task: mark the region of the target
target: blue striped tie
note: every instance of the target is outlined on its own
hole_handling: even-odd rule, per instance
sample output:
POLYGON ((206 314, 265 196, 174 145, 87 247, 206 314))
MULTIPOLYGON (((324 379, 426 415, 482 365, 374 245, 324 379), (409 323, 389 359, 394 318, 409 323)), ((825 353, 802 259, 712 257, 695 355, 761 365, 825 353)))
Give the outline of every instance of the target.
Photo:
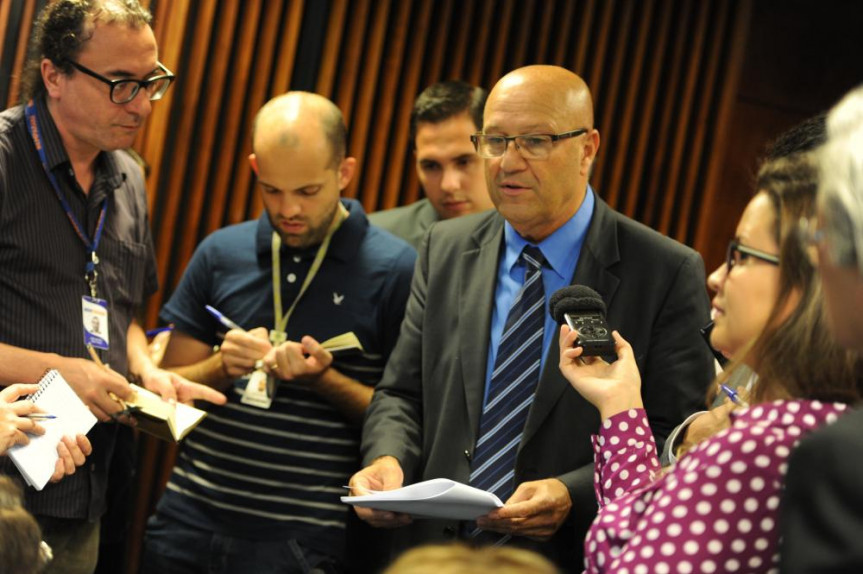
POLYGON ((545 259, 537 247, 526 245, 520 258, 526 267, 524 285, 511 306, 500 341, 490 382, 487 399, 481 416, 479 437, 471 463, 470 485, 492 492, 505 502, 514 491, 514 475, 516 456, 524 427, 540 374, 545 312, 545 301, 541 270, 545 259))

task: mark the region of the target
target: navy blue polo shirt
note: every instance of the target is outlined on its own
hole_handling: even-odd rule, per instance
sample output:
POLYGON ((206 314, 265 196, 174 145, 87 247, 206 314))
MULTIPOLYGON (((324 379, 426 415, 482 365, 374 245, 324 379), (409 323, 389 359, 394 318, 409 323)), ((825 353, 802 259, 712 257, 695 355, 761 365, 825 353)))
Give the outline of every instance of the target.
MULTIPOLYGON (((272 408, 264 410, 239 403, 245 380, 236 381, 226 406, 207 405, 210 415, 186 438, 158 512, 205 530, 257 539, 295 538, 326 554, 340 556, 348 507, 338 501, 348 478, 359 468, 360 430, 315 393, 281 382, 272 408)), ((350 214, 334 235, 322 266, 296 308, 287 327, 288 339, 299 340, 307 334, 321 341, 353 330, 364 347, 364 354, 337 356, 332 365, 341 373, 373 387, 379 379, 397 338, 409 293, 416 253, 406 242, 370 225, 359 203, 342 199, 350 214)), ((161 311, 162 321, 175 323, 176 329, 208 344, 217 344, 224 329, 203 307, 210 304, 245 329, 274 327, 271 260, 272 227, 265 212, 258 220, 231 226, 213 233, 199 245, 175 293, 161 311)), ((285 310, 293 303, 318 249, 299 250, 281 246, 282 301, 285 310)))

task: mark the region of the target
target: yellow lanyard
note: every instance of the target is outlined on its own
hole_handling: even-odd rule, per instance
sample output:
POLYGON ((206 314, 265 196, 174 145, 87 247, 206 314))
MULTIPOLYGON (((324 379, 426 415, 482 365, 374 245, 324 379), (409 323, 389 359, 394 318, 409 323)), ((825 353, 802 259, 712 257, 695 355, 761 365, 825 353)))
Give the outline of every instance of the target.
POLYGON ((348 217, 349 213, 343 204, 339 203, 339 209, 331 224, 323 241, 319 247, 313 262, 299 292, 287 312, 282 314, 280 257, 281 239, 280 235, 274 231, 272 235, 272 268, 274 307, 274 316, 275 320, 274 329, 270 331, 270 340, 273 345, 281 344, 287 340, 286 328, 289 320, 299 301, 304 294, 320 268, 328 250, 332 237, 343 221, 348 217))

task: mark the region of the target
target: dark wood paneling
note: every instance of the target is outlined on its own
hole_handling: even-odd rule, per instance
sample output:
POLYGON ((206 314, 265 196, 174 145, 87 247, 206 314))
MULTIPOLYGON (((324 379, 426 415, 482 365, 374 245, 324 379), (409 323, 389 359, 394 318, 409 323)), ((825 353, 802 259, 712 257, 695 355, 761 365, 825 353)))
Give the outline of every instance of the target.
MULTIPOLYGON (((349 152, 359 159, 359 173, 345 195, 359 197, 368 210, 410 203, 420 196, 407 124, 415 94, 434 81, 459 78, 490 88, 503 73, 525 64, 548 63, 566 66, 583 76, 592 88, 596 109, 595 123, 603 138, 592 181, 600 195, 615 208, 704 252, 709 266, 722 249, 750 190, 745 175, 751 172, 750 161, 765 139, 812 111, 814 101, 836 100, 857 68, 859 39, 835 38, 827 25, 830 3, 797 0, 320 0, 317 19, 326 18, 326 30, 304 30, 304 17, 312 4, 303 0, 150 0, 162 61, 179 76, 164 100, 155 103, 150 120, 135 146, 150 166, 149 203, 163 288, 147 306, 146 326, 156 326, 158 310, 175 287, 196 245, 215 228, 256 217, 262 209, 246 157, 250 152, 250 127, 261 104, 274 95, 291 89, 300 68, 318 92, 334 100, 343 111, 349 128, 349 152), (314 71, 296 57, 301 38, 324 35, 314 71), (806 42, 796 37, 801 13, 827 12, 806 22, 806 42), (788 78, 802 63, 819 66, 817 73, 788 78), (786 58, 790 47, 809 54, 803 59, 786 58), (823 25, 813 38, 812 22, 823 25)), ((11 104, 38 0, 19 0, 22 11, 0 1, 0 68, 15 71, 3 79, 11 104)), ((173 450, 149 441, 143 442, 139 503, 132 550, 136 552, 145 517, 161 491, 172 463, 173 450)), ((846 2, 834 29, 847 32, 860 3, 846 2)))

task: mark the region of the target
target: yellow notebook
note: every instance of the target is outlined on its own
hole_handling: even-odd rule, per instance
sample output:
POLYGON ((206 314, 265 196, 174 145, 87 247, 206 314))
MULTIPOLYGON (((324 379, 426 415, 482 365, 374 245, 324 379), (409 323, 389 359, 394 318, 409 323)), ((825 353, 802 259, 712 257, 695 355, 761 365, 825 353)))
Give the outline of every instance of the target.
POLYGON ((363 352, 363 348, 359 340, 353 332, 348 332, 327 340, 321 343, 322 347, 333 353, 357 350, 355 351, 363 352))
POLYGON ((130 410, 137 423, 136 428, 161 439, 171 442, 179 442, 208 414, 200 409, 181 403, 170 403, 163 400, 157 394, 132 383, 133 395, 125 403, 130 410))

